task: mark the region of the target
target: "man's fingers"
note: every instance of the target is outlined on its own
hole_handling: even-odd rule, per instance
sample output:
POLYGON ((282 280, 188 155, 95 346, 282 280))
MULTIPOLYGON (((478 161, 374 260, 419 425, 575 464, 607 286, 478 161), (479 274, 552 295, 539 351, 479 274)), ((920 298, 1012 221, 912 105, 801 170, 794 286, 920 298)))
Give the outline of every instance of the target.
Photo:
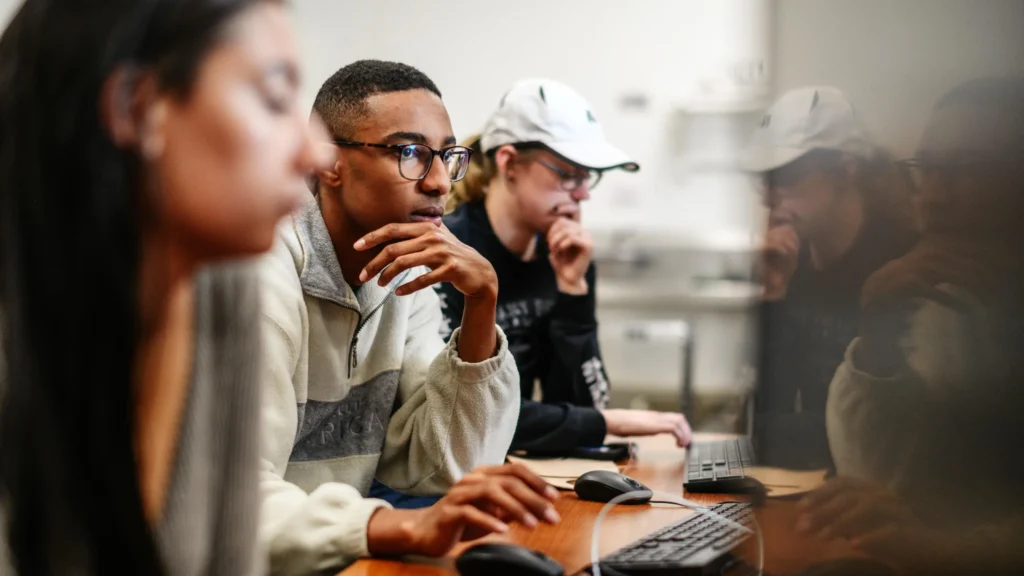
MULTIPOLYGON (((870 556, 880 559, 903 559, 915 557, 916 547, 912 541, 908 541, 905 532, 892 525, 886 525, 850 539, 850 543, 853 548, 870 556)), ((935 542, 929 542, 927 546, 928 552, 933 552, 936 546, 935 542)))
POLYGON ((373 258, 364 268, 359 275, 360 282, 366 282, 374 277, 392 262, 398 258, 405 255, 421 251, 425 249, 434 243, 435 239, 429 235, 425 235, 412 239, 385 246, 378 255, 373 258))
MULTIPOLYGON (((535 528, 539 523, 536 511, 525 502, 513 495, 513 488, 509 482, 502 481, 506 479, 495 478, 490 482, 476 486, 477 492, 477 501, 495 506, 504 511, 512 518, 531 528, 535 528)), ((543 514, 543 508, 540 513, 543 514)))
POLYGON ((486 466, 476 469, 473 473, 479 473, 486 476, 501 475, 514 476, 522 481, 535 492, 543 495, 550 500, 554 500, 558 498, 559 494, 557 490, 540 477, 521 464, 508 464, 497 466, 486 466))
POLYGON ((676 436, 677 444, 682 447, 685 440, 685 428, 681 419, 680 419, 674 417, 667 419, 668 424, 668 428, 666 431, 676 436))
POLYGON ((433 270, 414 279, 398 287, 395 292, 397 296, 405 296, 444 281, 450 272, 450 267, 447 265, 443 265, 433 270))
POLYGON ((566 216, 561 216, 548 229, 546 236, 550 241, 552 234, 561 233, 568 231, 580 230, 582 229, 578 222, 566 216))
POLYGON ((445 253, 437 248, 429 248, 416 252, 397 257, 380 275, 377 281, 378 285, 385 286, 394 280, 397 276, 405 271, 418 266, 427 266, 432 269, 441 267, 444 263, 445 257, 445 253))
POLYGON ((820 533, 822 539, 826 540, 836 537, 854 538, 866 533, 877 526, 885 524, 888 519, 882 514, 866 499, 860 499, 851 507, 837 514, 820 533))
POLYGON ((549 244, 549 250, 556 255, 560 255, 570 250, 577 250, 582 251, 588 249, 588 245, 582 236, 570 232, 562 236, 556 241, 549 244))
POLYGON ((557 251, 563 252, 571 248, 583 249, 585 246, 581 237, 577 235, 569 234, 561 239, 558 244, 557 251))
POLYGON ((468 504, 458 506, 455 512, 456 519, 462 524, 474 527, 488 533, 493 532, 504 534, 509 530, 509 525, 483 511, 476 507, 468 504))
POLYGON ((688 445, 692 439, 692 431, 687 422, 685 417, 681 417, 676 427, 677 442, 680 448, 688 445))
POLYGON ((519 503, 527 508, 535 518, 540 518, 550 524, 558 523, 561 519, 550 502, 546 497, 539 494, 519 478, 509 476, 499 477, 499 482, 505 491, 519 503))
POLYGON ((552 499, 558 498, 558 491, 552 487, 542 478, 525 466, 521 464, 510 464, 499 467, 500 474, 512 476, 520 480, 536 493, 545 495, 552 499))
POLYGON ((849 493, 842 493, 836 495, 830 500, 823 502, 812 511, 804 513, 798 523, 797 528, 798 531, 809 534, 818 532, 829 526, 834 518, 835 518, 844 511, 856 504, 856 495, 849 493))
POLYGON ((353 245, 354 249, 361 251, 371 249, 381 244, 392 240, 418 237, 433 231, 440 230, 437 226, 428 222, 422 222, 420 223, 392 223, 378 229, 362 237, 353 245))
POLYGON ((554 246, 560 242, 572 232, 564 229, 560 229, 558 230, 554 230, 550 232, 546 240, 549 247, 554 251, 554 246))
POLYGON ((808 510, 813 510, 819 508, 826 503, 832 500, 838 495, 856 488, 849 478, 838 477, 830 480, 815 490, 808 493, 799 501, 798 506, 803 509, 808 510))

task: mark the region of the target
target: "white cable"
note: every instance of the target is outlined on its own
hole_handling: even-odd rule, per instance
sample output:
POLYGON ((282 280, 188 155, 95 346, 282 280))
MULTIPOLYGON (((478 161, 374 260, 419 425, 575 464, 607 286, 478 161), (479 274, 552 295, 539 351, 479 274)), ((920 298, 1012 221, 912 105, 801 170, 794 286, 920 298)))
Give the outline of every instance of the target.
MULTIPOLYGON (((763 536, 755 515, 751 514, 751 519, 756 529, 753 530, 720 515, 701 505, 672 494, 655 492, 654 499, 667 499, 693 510, 726 525, 755 535, 758 545, 757 576, 763 576, 764 552, 763 536)), ((599 542, 600 527, 606 514, 616 505, 629 500, 646 498, 649 492, 645 490, 628 492, 615 497, 603 506, 596 519, 592 533, 591 556, 591 563, 593 570, 593 576, 601 576, 599 542)))

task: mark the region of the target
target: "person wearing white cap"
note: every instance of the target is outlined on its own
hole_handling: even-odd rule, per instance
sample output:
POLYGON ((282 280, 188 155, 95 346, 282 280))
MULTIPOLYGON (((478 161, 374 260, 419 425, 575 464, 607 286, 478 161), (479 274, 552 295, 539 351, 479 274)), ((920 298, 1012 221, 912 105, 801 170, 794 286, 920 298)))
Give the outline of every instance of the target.
POLYGON ((765 252, 766 305, 762 312, 760 380, 755 400, 755 435, 762 464, 801 468, 831 467, 832 463, 825 432, 824 412, 828 386, 849 342, 857 335, 860 290, 868 275, 911 248, 917 236, 912 228, 910 198, 900 185, 894 165, 882 151, 871 144, 851 104, 837 88, 814 85, 785 93, 764 115, 742 157, 743 167, 763 178, 765 204, 770 210, 765 252))
MULTIPOLYGON (((596 116, 584 98, 565 84, 545 79, 529 79, 516 83, 503 97, 481 135, 468 144, 475 150, 468 175, 453 187, 451 205, 458 206, 444 219, 447 226, 460 240, 478 251, 493 264, 499 279, 497 322, 506 334, 520 373, 522 405, 511 449, 562 454, 578 447, 602 445, 607 434, 628 435, 673 434, 680 447, 689 443, 692 431, 682 414, 636 410, 606 410, 609 387, 598 344, 594 294, 595 270, 592 260, 593 240, 580 223, 580 206, 607 170, 638 171, 639 166, 630 156, 606 140, 596 116), (542 402, 532 401, 535 380, 541 382, 542 402)), ((440 284, 446 336, 460 325, 462 300, 447 284, 440 284)))
POLYGON ((1024 404, 1022 340, 1024 333, 1024 265, 1024 229, 1020 224, 1024 216, 1024 77, 988 77, 966 81, 939 98, 913 157, 898 162, 915 184, 922 211, 922 238, 912 250, 873 274, 864 285, 861 328, 830 385, 827 413, 828 433, 838 476, 809 499, 798 524, 811 534, 827 532, 829 537, 851 542, 858 552, 880 558, 903 574, 954 575, 1024 574, 1024 467, 1015 455, 1024 432, 1024 404))

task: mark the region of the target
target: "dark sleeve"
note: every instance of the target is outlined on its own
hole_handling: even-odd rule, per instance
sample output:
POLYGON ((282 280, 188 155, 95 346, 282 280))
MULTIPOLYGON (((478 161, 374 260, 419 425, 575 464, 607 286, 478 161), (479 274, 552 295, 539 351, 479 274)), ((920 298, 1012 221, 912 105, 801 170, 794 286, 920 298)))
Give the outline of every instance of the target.
MULTIPOLYGON (((592 407, 578 407, 568 403, 550 404, 530 400, 523 398, 519 418, 511 449, 538 452, 565 452, 578 446, 596 446, 602 444, 606 435, 605 421, 602 415, 592 407)), ((441 303, 443 319, 441 326, 441 335, 446 341, 461 323, 464 300, 461 294, 448 283, 435 284, 441 303)))
POLYGON ((552 404, 524 399, 521 406, 517 429, 510 449, 537 452, 563 453, 578 446, 597 446, 602 445, 607 432, 603 416, 596 409, 574 406, 565 403, 552 404))
POLYGON ((454 331, 461 325, 464 303, 463 295, 450 284, 451 283, 444 282, 433 285, 440 299, 442 315, 442 320, 440 328, 440 334, 446 343, 454 331))
POLYGON ((585 276, 590 288, 587 295, 577 296, 559 293, 552 311, 548 335, 550 344, 549 363, 546 373, 541 375, 541 387, 544 400, 549 403, 568 403, 574 405, 602 409, 606 407, 609 393, 609 381, 601 356, 598 339, 598 324, 596 318, 596 273, 592 263, 585 276))

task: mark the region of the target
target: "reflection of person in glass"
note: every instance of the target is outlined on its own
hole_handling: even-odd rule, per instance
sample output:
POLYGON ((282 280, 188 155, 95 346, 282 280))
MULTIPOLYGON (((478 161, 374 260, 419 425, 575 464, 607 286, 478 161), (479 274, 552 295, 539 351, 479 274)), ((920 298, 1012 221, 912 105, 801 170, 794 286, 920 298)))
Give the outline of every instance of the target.
POLYGON ((1024 528, 1022 460, 1014 446, 1022 435, 1024 360, 1020 352, 1024 332, 1024 268, 1021 263, 1024 240, 1024 80, 990 80, 967 82, 941 99, 922 138, 916 157, 901 163, 916 176, 925 235, 912 251, 874 274, 865 285, 861 328, 831 386, 827 410, 829 439, 839 475, 863 480, 841 480, 808 499, 807 529, 825 528, 831 536, 846 537, 864 550, 929 572, 982 573, 1024 566, 1018 547, 1024 528))
POLYGON ((871 273, 908 250, 916 239, 912 224, 910 198, 885 154, 869 142, 851 105, 838 90, 828 87, 808 87, 787 92, 768 110, 744 154, 744 166, 764 178, 765 205, 770 211, 763 271, 766 304, 762 310, 760 377, 755 404, 755 438, 761 463, 794 468, 825 468, 831 465, 825 431, 824 416, 827 387, 851 340, 856 337, 861 285, 871 273))

